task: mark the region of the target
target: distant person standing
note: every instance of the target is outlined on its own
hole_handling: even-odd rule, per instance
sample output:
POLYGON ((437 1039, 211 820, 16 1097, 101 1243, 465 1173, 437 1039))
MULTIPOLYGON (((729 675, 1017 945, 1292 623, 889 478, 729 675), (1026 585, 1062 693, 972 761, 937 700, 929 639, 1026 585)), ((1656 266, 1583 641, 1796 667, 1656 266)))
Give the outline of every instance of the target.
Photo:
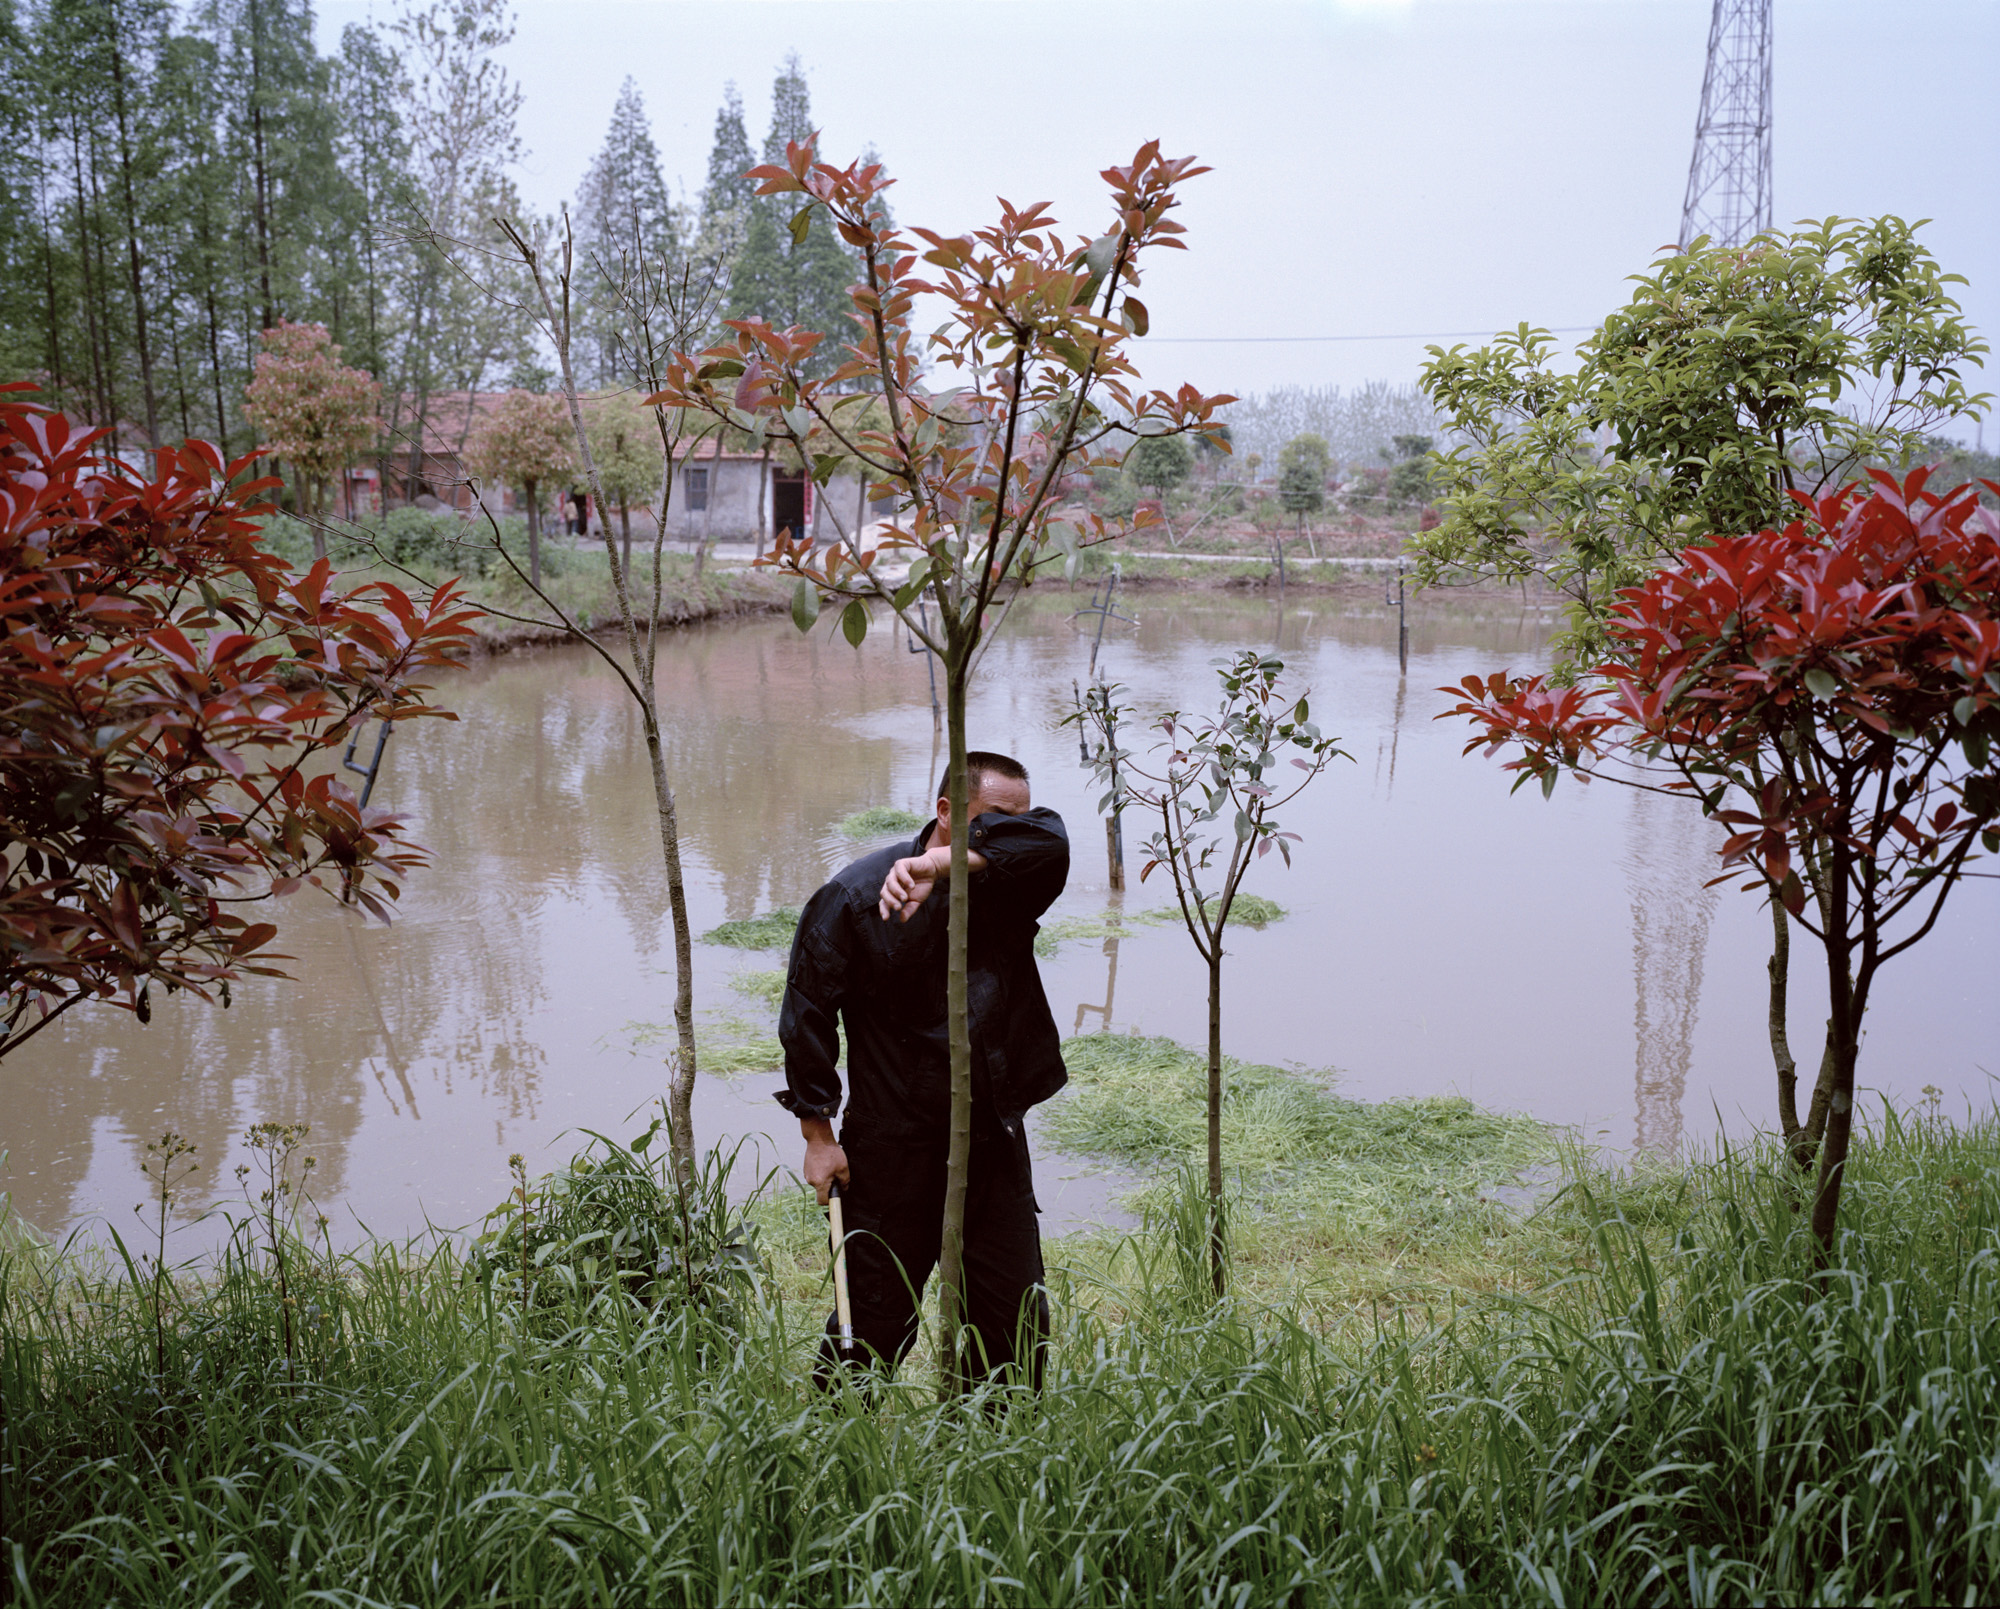
POLYGON ((588 517, 589 513, 589 500, 586 492, 580 488, 573 488, 569 497, 572 513, 569 523, 570 534, 577 538, 587 537, 589 533, 588 517))
MULTIPOLYGON (((913 840, 859 858, 817 891, 804 909, 792 949, 779 1027, 788 1086, 776 1099, 802 1121, 806 1181, 825 1205, 835 1181, 842 1187, 858 1366, 893 1370, 917 1337, 919 1297, 940 1255, 951 1105, 946 997, 951 809, 940 781, 935 816, 913 840), (847 1109, 837 1141, 832 1121, 842 1107, 839 1025, 845 1025, 847 1109)), ((970 899, 968 997, 973 1056, 972 1138, 963 1248, 972 1375, 1003 1371, 1039 1388, 1049 1320, 1024 1114, 1066 1083, 1058 1033, 1032 952, 1037 923, 1065 886, 1070 850, 1060 816, 1032 805, 1026 769, 1003 754, 968 754, 970 899)), ((837 1366, 831 1319, 816 1376, 825 1385, 837 1366)))

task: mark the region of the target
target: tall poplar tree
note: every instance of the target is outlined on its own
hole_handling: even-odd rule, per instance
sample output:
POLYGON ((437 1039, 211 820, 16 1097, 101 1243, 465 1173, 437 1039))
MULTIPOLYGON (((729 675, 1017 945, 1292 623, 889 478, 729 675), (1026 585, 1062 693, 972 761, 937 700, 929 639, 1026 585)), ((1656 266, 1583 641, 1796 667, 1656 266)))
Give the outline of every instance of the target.
MULTIPOLYGON (((408 245, 406 281, 402 289, 406 321, 389 424, 407 441, 409 490, 417 493, 421 456, 432 437, 430 399, 441 390, 479 391, 506 359, 519 360, 532 346, 518 297, 494 297, 481 287, 494 271, 482 263, 476 276, 457 272, 449 254, 494 238, 492 218, 524 216, 508 172, 522 154, 517 125, 522 93, 497 58, 513 37, 514 21, 503 0, 432 0, 403 14, 392 27, 409 75, 401 114, 410 142, 410 192, 401 230, 408 245)), ((463 449, 472 411, 468 408, 452 447, 463 449)))

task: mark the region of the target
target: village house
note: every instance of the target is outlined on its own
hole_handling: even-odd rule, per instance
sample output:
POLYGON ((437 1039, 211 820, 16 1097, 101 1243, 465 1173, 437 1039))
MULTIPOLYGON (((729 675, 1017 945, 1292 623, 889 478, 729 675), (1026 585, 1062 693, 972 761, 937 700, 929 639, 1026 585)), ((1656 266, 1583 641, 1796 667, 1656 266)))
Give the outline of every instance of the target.
MULTIPOLYGON (((890 503, 863 507, 863 488, 854 475, 835 475, 822 491, 777 451, 756 454, 726 448, 711 436, 677 459, 667 535, 676 541, 767 543, 779 530, 827 541, 891 513, 890 503)), ((347 473, 344 493, 355 517, 408 505, 473 512, 471 458, 478 433, 505 393, 456 391, 427 398, 420 425, 415 397, 403 396, 390 416, 391 451, 375 462, 355 465, 347 473)), ((657 493, 642 505, 601 511, 615 530, 629 517, 635 537, 653 535, 659 506, 657 493)), ((573 481, 540 488, 545 520, 561 520, 568 511, 560 504, 584 483, 580 474, 573 481)), ((503 516, 525 511, 519 487, 484 487, 488 506, 503 516)), ((592 524, 595 531, 601 512, 593 510, 592 524)))

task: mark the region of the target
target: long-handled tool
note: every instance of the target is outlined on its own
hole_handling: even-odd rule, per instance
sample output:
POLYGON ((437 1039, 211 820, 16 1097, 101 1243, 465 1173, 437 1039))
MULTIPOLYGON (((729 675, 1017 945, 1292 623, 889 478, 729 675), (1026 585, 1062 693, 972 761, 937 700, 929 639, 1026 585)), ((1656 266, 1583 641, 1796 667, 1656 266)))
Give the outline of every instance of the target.
POLYGON ((851 1353, 853 1346, 853 1329, 847 1275, 841 1185, 837 1179, 830 1183, 829 1210, 829 1229, 833 1259, 836 1312, 839 1335, 839 1347, 843 1355, 851 1353))

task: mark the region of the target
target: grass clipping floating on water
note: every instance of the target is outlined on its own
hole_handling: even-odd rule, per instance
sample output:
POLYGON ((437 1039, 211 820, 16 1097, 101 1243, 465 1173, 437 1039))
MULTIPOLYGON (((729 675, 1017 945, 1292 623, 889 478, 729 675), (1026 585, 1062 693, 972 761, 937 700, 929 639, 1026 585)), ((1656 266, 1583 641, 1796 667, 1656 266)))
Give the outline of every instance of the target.
MULTIPOLYGON (((1230 904, 1229 913, 1230 924, 1260 929, 1270 923, 1283 919, 1288 913, 1274 901, 1259 895, 1239 891, 1230 904)), ((1217 896, 1210 896, 1202 902, 1205 914, 1214 904, 1217 896)))
POLYGON ((837 832, 850 839, 864 840, 917 832, 929 818, 895 807, 875 806, 848 816, 837 825, 837 832))
POLYGON ((702 943, 749 950, 785 949, 791 945, 801 914, 797 908, 779 907, 755 917, 723 923, 703 934, 702 943))
MULTIPOLYGON (((1044 924, 1034 943, 1035 956, 1045 960, 1055 955, 1064 943, 1075 941, 1099 941, 1127 937, 1141 929, 1180 923, 1180 909, 1171 906, 1137 911, 1125 911, 1109 907, 1100 912, 1069 916, 1044 924)), ((1230 921, 1232 925, 1260 928, 1288 914, 1275 902, 1258 895, 1239 893, 1231 906, 1230 921)))
MULTIPOLYGON (((1518 1185, 1521 1170, 1554 1160, 1558 1131, 1527 1117, 1487 1112, 1458 1097, 1436 1096, 1372 1103, 1340 1097, 1312 1075, 1226 1058, 1223 1069, 1222 1144, 1224 1163, 1246 1195, 1273 1213, 1335 1220, 1350 1231, 1440 1224, 1465 1209, 1479 1209, 1482 1192, 1518 1185)), ((1206 1157, 1206 1056, 1169 1039, 1101 1032, 1066 1040, 1063 1051, 1071 1083, 1048 1109, 1047 1132, 1056 1145, 1164 1174, 1183 1159, 1206 1157)))
POLYGON ((737 974, 730 979, 730 986, 736 992, 775 1008, 781 1005, 787 982, 787 972, 781 968, 751 971, 737 974))

